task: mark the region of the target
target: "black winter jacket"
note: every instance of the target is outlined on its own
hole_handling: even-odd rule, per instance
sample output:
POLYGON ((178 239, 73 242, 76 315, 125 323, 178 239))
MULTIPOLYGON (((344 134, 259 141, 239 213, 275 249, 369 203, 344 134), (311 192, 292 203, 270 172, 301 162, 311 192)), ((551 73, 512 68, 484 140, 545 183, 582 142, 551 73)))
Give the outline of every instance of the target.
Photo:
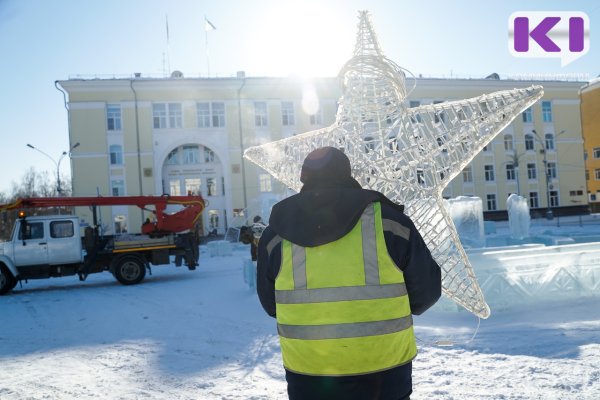
MULTIPOLYGON (((278 203, 273 208, 268 226, 263 233, 258 246, 257 291, 262 306, 270 316, 276 317, 275 294, 275 281, 281 265, 281 243, 278 236, 305 247, 313 247, 334 241, 344 236, 355 226, 367 205, 377 201, 382 203, 382 218, 394 220, 410 230, 408 240, 389 231, 384 231, 385 242, 389 254, 397 266, 403 271, 412 313, 418 316, 433 305, 441 296, 441 272, 412 221, 403 212, 403 206, 396 205, 379 192, 357 188, 351 184, 329 183, 311 187, 304 186, 301 192, 278 203)), ((315 377, 301 375, 286 371, 290 399, 399 399, 411 394, 411 363, 387 371, 354 377, 315 377), (373 393, 373 397, 365 397, 364 393, 373 393), (326 394, 324 388, 329 388, 326 394)))

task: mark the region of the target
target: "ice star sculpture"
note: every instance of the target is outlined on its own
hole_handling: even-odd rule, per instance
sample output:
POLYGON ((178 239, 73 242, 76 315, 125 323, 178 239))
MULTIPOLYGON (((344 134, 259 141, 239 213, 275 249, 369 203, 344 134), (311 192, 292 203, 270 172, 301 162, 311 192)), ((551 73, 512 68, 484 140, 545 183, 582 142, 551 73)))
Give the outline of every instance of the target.
POLYGON ((404 70, 383 55, 374 32, 368 12, 362 10, 359 14, 358 35, 353 57, 344 65, 340 73, 343 95, 340 100, 335 123, 329 127, 247 149, 244 156, 259 166, 289 187, 297 191, 303 186, 299 180, 302 163, 309 152, 322 146, 334 146, 343 150, 350 159, 354 176, 363 187, 379 191, 397 203, 405 205, 405 212, 414 222, 435 259, 442 269, 442 285, 444 294, 479 317, 487 318, 490 312, 455 227, 443 203, 442 191, 482 149, 518 115, 542 97, 543 89, 539 86, 497 92, 470 99, 409 108, 404 104, 407 96, 404 70))

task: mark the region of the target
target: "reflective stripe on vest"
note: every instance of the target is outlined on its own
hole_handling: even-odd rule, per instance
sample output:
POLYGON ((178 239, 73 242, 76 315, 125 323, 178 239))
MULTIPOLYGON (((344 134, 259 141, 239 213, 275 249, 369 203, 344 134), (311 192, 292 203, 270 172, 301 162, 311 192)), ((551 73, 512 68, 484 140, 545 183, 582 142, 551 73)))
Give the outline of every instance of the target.
MULTIPOLYGON (((278 327, 284 364, 288 370, 309 375, 332 375, 339 376, 369 373, 391 368, 411 361, 416 354, 416 346, 412 327, 412 318, 403 274, 388 255, 384 237, 380 203, 368 205, 356 226, 346 235, 339 240, 320 246, 305 249, 286 240, 282 240, 282 264, 275 283, 278 327)), ((393 222, 393 229, 407 239, 410 230, 396 222, 386 220, 386 230, 391 230, 389 222, 393 222)))

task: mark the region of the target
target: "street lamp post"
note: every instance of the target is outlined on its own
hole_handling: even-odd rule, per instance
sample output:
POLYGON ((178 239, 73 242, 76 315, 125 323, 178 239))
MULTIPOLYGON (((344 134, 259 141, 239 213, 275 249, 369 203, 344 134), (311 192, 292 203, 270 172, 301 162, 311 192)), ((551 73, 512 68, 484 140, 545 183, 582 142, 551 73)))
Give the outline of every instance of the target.
POLYGON ((62 161, 65 156, 70 155, 71 151, 80 145, 78 141, 67 151, 63 151, 57 162, 53 157, 48 154, 40 149, 28 143, 26 146, 39 152, 44 155, 52 161, 56 167, 57 187, 56 189, 58 196, 61 196, 62 190, 60 179, 60 165, 62 161))
MULTIPOLYGON (((535 129, 533 129, 532 132, 537 140, 540 144, 542 148, 541 151, 543 155, 543 163, 545 172, 546 184, 547 209, 546 216, 548 220, 553 219, 553 213, 551 208, 550 199, 550 174, 548 169, 547 154, 548 149, 545 142, 539 135, 535 129)), ((556 135, 554 135, 554 139, 566 132, 563 130, 556 135)), ((553 144, 556 146, 556 143, 553 144)))
POLYGON ((504 163, 504 164, 509 165, 513 165, 516 180, 517 188, 517 195, 521 196, 520 191, 519 169, 519 165, 520 159, 524 154, 525 153, 517 154, 516 151, 508 155, 509 159, 510 157, 510 161, 504 163))

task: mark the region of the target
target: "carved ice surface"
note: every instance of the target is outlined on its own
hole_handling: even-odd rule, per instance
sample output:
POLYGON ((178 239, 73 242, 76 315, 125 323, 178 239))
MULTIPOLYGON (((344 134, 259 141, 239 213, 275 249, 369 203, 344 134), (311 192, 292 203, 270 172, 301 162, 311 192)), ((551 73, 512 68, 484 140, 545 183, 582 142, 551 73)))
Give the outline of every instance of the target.
POLYGON ((478 197, 466 196, 459 196, 459 197, 448 199, 446 207, 456 228, 462 244, 471 247, 485 247, 485 238, 482 199, 478 197))
MULTIPOLYGON (((560 299, 600 296, 600 242, 592 242, 553 246, 532 243, 516 246, 498 248, 476 249, 469 253, 470 260, 477 269, 477 274, 490 305, 500 308, 521 307, 525 304, 560 299)), ((592 225, 593 229, 597 229, 597 225, 592 225)))
POLYGON ((507 198, 507 207, 510 232, 512 238, 517 239, 523 239, 529 237, 530 222, 531 222, 530 212, 527 199, 513 193, 507 198))
POLYGON ((367 11, 361 11, 359 15, 358 35, 353 57, 343 66, 340 73, 343 95, 340 99, 338 112, 335 123, 329 127, 247 149, 244 156, 296 191, 302 186, 299 180, 302 163, 309 152, 322 146, 332 146, 342 149, 351 161, 354 176, 363 187, 381 191, 392 200, 405 206, 406 213, 414 222, 435 259, 442 269, 443 292, 456 302, 480 317, 487 318, 490 312, 452 221, 444 207, 442 192, 445 186, 500 132, 519 114, 543 96, 543 89, 539 86, 497 92, 470 99, 410 108, 406 107, 407 92, 403 70, 382 54, 367 11))

